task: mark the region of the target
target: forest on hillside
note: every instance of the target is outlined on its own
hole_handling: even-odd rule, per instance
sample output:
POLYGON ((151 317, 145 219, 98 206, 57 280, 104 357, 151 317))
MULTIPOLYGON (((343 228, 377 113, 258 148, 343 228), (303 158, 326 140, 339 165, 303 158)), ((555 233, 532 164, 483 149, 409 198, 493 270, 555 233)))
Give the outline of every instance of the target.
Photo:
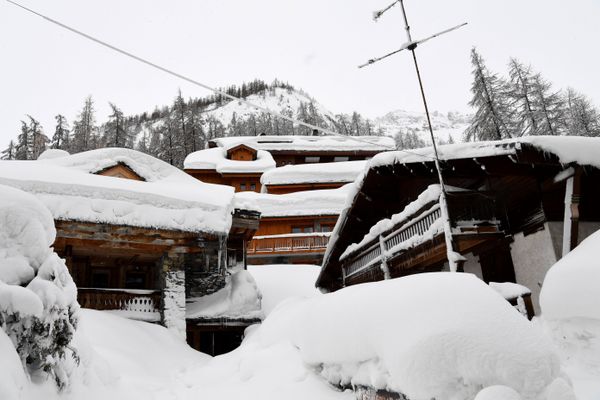
MULTIPOLYGON (((34 116, 28 115, 21 123, 21 131, 0 154, 0 158, 6 160, 35 160, 46 148, 61 149, 74 153, 105 147, 125 147, 148 153, 180 168, 189 153, 206 148, 209 141, 222 136, 289 135, 309 135, 313 133, 311 129, 259 110, 248 110, 248 106, 220 94, 186 99, 179 90, 171 104, 140 114, 126 116, 116 104, 109 102, 111 113, 106 122, 98 123, 92 95, 87 97, 79 114, 69 123, 64 114, 56 114, 52 135, 45 130, 34 116)), ((586 96, 571 88, 556 90, 553 85, 531 66, 513 58, 509 59, 507 75, 503 76, 487 68, 484 59, 474 47, 471 52, 473 80, 471 88, 472 98, 469 104, 475 111, 460 139, 464 141, 496 140, 531 135, 565 135, 600 136, 600 113, 586 96)), ((285 82, 277 80, 270 83, 257 79, 237 86, 233 85, 220 90, 231 96, 274 105, 273 110, 287 117, 337 132, 342 135, 394 135, 398 149, 409 149, 427 146, 427 127, 423 118, 414 126, 394 126, 393 131, 385 130, 357 112, 350 114, 332 114, 306 93, 285 82)), ((440 139, 439 143, 453 143, 453 138, 449 135, 448 140, 440 139)), ((452 113, 448 113, 448 119, 456 118, 452 113)))

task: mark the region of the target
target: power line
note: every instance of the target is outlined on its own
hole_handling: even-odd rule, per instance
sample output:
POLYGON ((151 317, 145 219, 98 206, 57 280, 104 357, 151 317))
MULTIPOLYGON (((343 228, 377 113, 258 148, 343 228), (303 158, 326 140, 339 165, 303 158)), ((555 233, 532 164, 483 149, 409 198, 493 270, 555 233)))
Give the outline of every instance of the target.
MULTIPOLYGON (((378 146, 382 144, 372 142, 355 136, 347 135, 343 135, 338 132, 292 118, 242 98, 237 97, 223 91, 200 82, 157 64, 106 42, 63 23, 18 3, 12 0, 6 0, 7 2, 44 19, 60 27, 85 38, 107 48, 154 68, 192 84, 221 95, 231 100, 238 101, 276 117, 283 119, 296 124, 300 125, 332 135, 343 137, 363 143, 378 146)), ((405 150, 402 150, 383 145, 385 147, 391 150, 399 151, 416 156, 434 159, 432 157, 405 150)))

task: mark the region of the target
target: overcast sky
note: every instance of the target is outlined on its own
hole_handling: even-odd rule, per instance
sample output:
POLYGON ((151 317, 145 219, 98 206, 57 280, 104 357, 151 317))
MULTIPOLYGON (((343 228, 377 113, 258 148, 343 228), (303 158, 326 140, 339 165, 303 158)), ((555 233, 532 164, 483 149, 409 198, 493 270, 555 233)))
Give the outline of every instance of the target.
MULTIPOLYGON (((405 40, 400 9, 395 6, 378 23, 372 22, 372 12, 388 5, 391 0, 92 0, 22 0, 24 4, 74 27, 209 85, 222 86, 259 78, 268 81, 279 78, 305 90, 334 113, 356 110, 372 118, 396 109, 422 110, 410 53, 397 55, 369 68, 357 70, 358 64, 399 47, 405 40)), ((405 0, 413 37, 418 38, 466 21, 468 26, 427 43, 417 50, 431 109, 443 111, 469 111, 471 75, 469 49, 476 45, 492 69, 505 74, 507 60, 512 56, 531 64, 559 88, 572 86, 600 104, 600 60, 597 41, 600 37, 600 0, 452 0, 405 0)), ((21 120, 29 113, 41 121, 49 137, 54 131, 54 115, 63 112, 71 122, 80 110, 86 95, 93 95, 101 123, 108 114, 108 101, 116 102, 127 114, 145 111, 171 102, 179 87, 186 98, 207 95, 206 90, 192 86, 99 46, 0 0, 0 149, 18 134, 21 120)))

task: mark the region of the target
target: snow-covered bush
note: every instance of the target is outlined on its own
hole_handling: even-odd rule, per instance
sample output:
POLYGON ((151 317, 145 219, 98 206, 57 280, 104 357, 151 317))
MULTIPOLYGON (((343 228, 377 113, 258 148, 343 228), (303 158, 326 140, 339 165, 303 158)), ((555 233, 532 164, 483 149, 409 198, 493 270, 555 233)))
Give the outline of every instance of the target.
POLYGON ((63 260, 58 257, 50 247, 54 241, 56 233, 53 219, 50 213, 34 196, 13 188, 0 185, 0 327, 11 340, 24 366, 32 376, 52 376, 59 388, 63 388, 69 384, 69 372, 77 359, 76 353, 69 346, 77 324, 77 314, 79 307, 76 300, 77 290, 63 260))
POLYGON ((304 362, 331 383, 342 387, 363 386, 400 392, 412 400, 431 399, 472 399, 485 387, 497 385, 509 387, 523 399, 548 400, 547 389, 562 377, 559 360, 547 338, 497 293, 473 275, 461 273, 427 273, 384 281, 353 286, 307 300, 289 301, 275 309, 248 341, 259 341, 262 347, 272 347, 286 341, 298 350, 304 362))

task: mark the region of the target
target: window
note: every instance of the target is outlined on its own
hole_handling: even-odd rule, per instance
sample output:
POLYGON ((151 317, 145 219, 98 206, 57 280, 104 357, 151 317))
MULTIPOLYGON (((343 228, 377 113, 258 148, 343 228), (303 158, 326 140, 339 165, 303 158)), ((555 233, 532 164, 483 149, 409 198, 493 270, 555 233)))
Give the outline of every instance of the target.
POLYGON ((246 189, 246 184, 244 183, 240 183, 240 189, 241 191, 245 191, 246 189))
POLYGON ((332 226, 330 225, 321 225, 321 232, 331 232, 332 230, 332 226))
POLYGON ((255 191, 256 189, 256 184, 253 182, 251 182, 250 185, 250 189, 251 191, 255 191))
POLYGON ((109 286, 110 276, 108 271, 92 271, 91 278, 91 287, 94 288, 108 288, 109 286))
POLYGON ((125 287, 129 289, 146 289, 146 277, 145 273, 141 272, 137 272, 127 271, 125 278, 125 287))
POLYGON ((313 233, 314 231, 313 226, 305 225, 303 226, 293 226, 292 229, 292 233, 313 233))
POLYGON ((308 163, 318 163, 320 161, 320 157, 318 156, 306 156, 305 158, 305 162, 308 163))
POLYGON ((349 161, 349 156, 337 156, 335 157, 334 158, 334 162, 349 161))

